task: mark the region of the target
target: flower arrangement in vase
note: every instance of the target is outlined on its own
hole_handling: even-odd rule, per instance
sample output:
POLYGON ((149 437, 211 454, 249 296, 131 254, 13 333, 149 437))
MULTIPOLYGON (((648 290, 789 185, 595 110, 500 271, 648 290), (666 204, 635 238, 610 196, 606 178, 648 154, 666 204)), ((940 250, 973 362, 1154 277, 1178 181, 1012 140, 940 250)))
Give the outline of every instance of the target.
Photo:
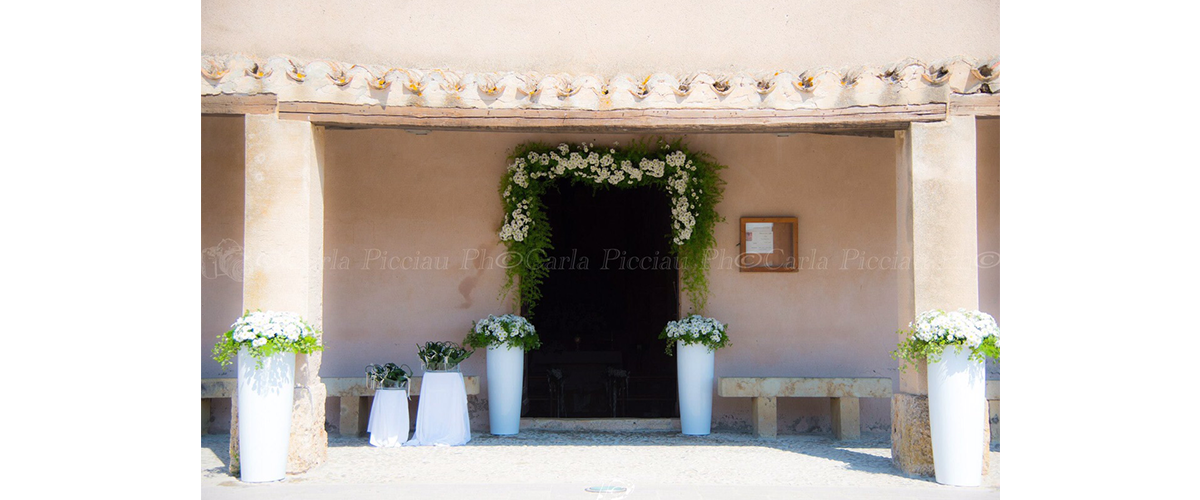
POLYGON ((984 447, 980 433, 986 424, 984 362, 987 357, 999 359, 1000 349, 999 327, 993 317, 980 311, 961 309, 956 311, 930 310, 919 314, 906 330, 898 331, 906 337, 891 354, 902 361, 901 369, 925 359, 927 363, 928 399, 931 436, 936 482, 962 486, 977 486, 981 484, 984 447))
POLYGON ((693 315, 680 320, 669 322, 658 338, 668 340, 666 351, 670 356, 674 347, 676 351, 681 425, 684 435, 706 435, 710 433, 712 420, 712 405, 715 365, 715 351, 730 344, 726 325, 714 319, 697 315, 693 315))
POLYGON ((231 329, 220 336, 213 350, 213 358, 223 366, 230 365, 235 355, 238 361, 237 398, 240 480, 247 482, 265 482, 281 480, 285 476, 293 404, 295 353, 307 354, 323 350, 318 339, 320 332, 294 312, 248 311, 231 325, 231 329))
POLYGON ((730 340, 726 332, 728 326, 714 319, 697 315, 692 315, 681 320, 669 322, 657 338, 667 340, 666 353, 672 356, 672 349, 676 344, 685 345, 699 345, 713 351, 730 345, 730 340))
POLYGON ((490 346, 504 346, 518 348, 526 352, 540 347, 541 343, 534 327, 526 318, 511 314, 507 314, 499 316, 492 315, 475 322, 463 343, 466 346, 474 348, 486 348, 490 346))
POLYGON ((986 358, 1000 359, 1000 335, 998 326, 994 318, 989 314, 976 310, 960 309, 956 311, 931 310, 923 312, 909 325, 909 329, 897 332, 907 336, 892 354, 893 358, 904 361, 902 368, 922 360, 929 362, 938 362, 946 349, 953 346, 957 350, 969 350, 969 360, 982 362, 986 358))
POLYGON ((394 363, 389 362, 381 365, 376 364, 366 365, 365 370, 368 389, 406 389, 413 373, 411 369, 406 365, 397 365, 394 363))
POLYGON ((457 343, 449 341, 431 341, 418 346, 418 357, 421 359, 424 371, 454 371, 459 369, 459 364, 472 355, 473 351, 468 350, 457 343))
POLYGON ((262 311, 247 312, 230 326, 230 330, 219 336, 213 351, 213 358, 224 367, 232 363, 235 356, 244 349, 251 358, 256 359, 256 367, 262 367, 263 360, 276 354, 287 352, 305 354, 323 350, 318 339, 320 332, 301 318, 299 314, 288 312, 262 311))
POLYGON ((517 315, 507 314, 500 316, 492 315, 475 322, 464 341, 465 345, 475 348, 486 348, 490 430, 495 435, 513 435, 518 434, 522 399, 524 358, 524 352, 540 347, 541 343, 534 327, 527 319, 517 315))

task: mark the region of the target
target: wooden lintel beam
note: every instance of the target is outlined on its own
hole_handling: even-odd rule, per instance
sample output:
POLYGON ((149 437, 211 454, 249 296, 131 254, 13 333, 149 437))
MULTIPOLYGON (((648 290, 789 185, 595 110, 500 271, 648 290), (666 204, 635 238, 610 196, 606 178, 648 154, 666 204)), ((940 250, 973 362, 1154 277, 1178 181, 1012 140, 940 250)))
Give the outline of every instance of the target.
POLYGON ((275 94, 256 94, 252 95, 238 94, 223 94, 219 95, 201 95, 201 114, 228 115, 263 114, 270 114, 275 112, 277 107, 277 99, 275 94))
POLYGON ((640 133, 777 133, 831 130, 893 130, 906 128, 910 122, 942 121, 947 114, 947 105, 943 103, 913 105, 865 106, 831 109, 772 110, 688 109, 619 110, 497 109, 412 107, 391 107, 288 101, 278 103, 280 118, 308 121, 320 125, 343 128, 385 127, 422 130, 533 131, 640 133))
POLYGON ((954 115, 972 115, 978 117, 1000 117, 1000 94, 980 94, 952 94, 948 104, 949 114, 954 115))
POLYGON ((852 129, 850 129, 852 130, 842 130, 816 131, 812 133, 824 135, 849 136, 894 139, 895 130, 891 130, 852 129))

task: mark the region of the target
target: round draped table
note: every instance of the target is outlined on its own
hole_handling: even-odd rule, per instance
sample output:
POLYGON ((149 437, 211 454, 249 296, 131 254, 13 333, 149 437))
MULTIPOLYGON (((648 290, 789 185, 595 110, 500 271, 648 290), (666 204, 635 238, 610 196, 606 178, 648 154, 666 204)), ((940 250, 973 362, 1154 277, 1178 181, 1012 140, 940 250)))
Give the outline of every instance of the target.
POLYGON ((370 435, 370 444, 379 447, 394 447, 403 445, 407 441, 410 424, 408 406, 407 389, 380 388, 376 390, 369 416, 367 429, 370 435))
POLYGON ((461 372, 426 371, 421 382, 416 428, 412 438, 404 445, 409 446, 432 445, 463 445, 471 440, 465 383, 461 372))

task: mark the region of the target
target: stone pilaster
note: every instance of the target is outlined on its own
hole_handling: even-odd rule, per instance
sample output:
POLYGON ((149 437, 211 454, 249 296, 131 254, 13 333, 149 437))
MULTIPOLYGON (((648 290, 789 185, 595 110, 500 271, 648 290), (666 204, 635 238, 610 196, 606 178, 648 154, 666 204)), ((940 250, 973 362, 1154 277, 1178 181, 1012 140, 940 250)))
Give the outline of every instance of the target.
MULTIPOLYGON (((974 116, 950 116, 944 122, 912 123, 909 129, 896 132, 897 170, 897 249, 905 266, 900 266, 898 281, 899 287, 898 328, 905 329, 918 313, 931 309, 978 309, 976 166, 976 126, 974 116)), ((922 364, 900 372, 899 391, 893 398, 892 445, 893 463, 907 474, 933 475, 933 463, 929 432, 926 367, 922 364)))
MULTIPOLYGON (((280 120, 273 114, 245 116, 245 219, 243 307, 250 310, 294 311, 319 329, 322 324, 322 302, 324 129, 303 121, 280 120)), ((327 434, 324 427, 326 390, 318 375, 322 354, 318 352, 311 355, 297 355, 293 415, 289 448, 288 473, 301 473, 324 462, 327 454, 327 434)), ((231 434, 231 473, 238 471, 236 406, 231 434)))

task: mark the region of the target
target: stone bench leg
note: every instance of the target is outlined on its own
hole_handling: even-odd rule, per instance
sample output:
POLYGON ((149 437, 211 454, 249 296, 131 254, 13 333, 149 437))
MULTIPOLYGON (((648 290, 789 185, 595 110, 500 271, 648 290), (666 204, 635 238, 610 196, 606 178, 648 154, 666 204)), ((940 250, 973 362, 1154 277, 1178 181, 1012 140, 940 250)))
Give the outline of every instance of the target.
POLYGON ((990 438, 991 443, 999 443, 1000 409, 1000 400, 988 400, 989 414, 990 438))
POLYGON ((360 429, 360 420, 362 401, 365 398, 354 396, 341 396, 340 401, 339 432, 342 435, 356 436, 364 429, 360 429))
POLYGON ((858 397, 843 397, 841 398, 831 398, 831 410, 833 432, 837 440, 855 440, 860 439, 860 402, 858 397))
POLYGON ((777 437, 777 402, 775 397, 754 397, 752 400, 752 419, 755 432, 759 437, 766 438, 773 438, 777 437))
POLYGON ((203 435, 208 434, 208 428, 211 415, 211 398, 201 398, 201 434, 203 435))

